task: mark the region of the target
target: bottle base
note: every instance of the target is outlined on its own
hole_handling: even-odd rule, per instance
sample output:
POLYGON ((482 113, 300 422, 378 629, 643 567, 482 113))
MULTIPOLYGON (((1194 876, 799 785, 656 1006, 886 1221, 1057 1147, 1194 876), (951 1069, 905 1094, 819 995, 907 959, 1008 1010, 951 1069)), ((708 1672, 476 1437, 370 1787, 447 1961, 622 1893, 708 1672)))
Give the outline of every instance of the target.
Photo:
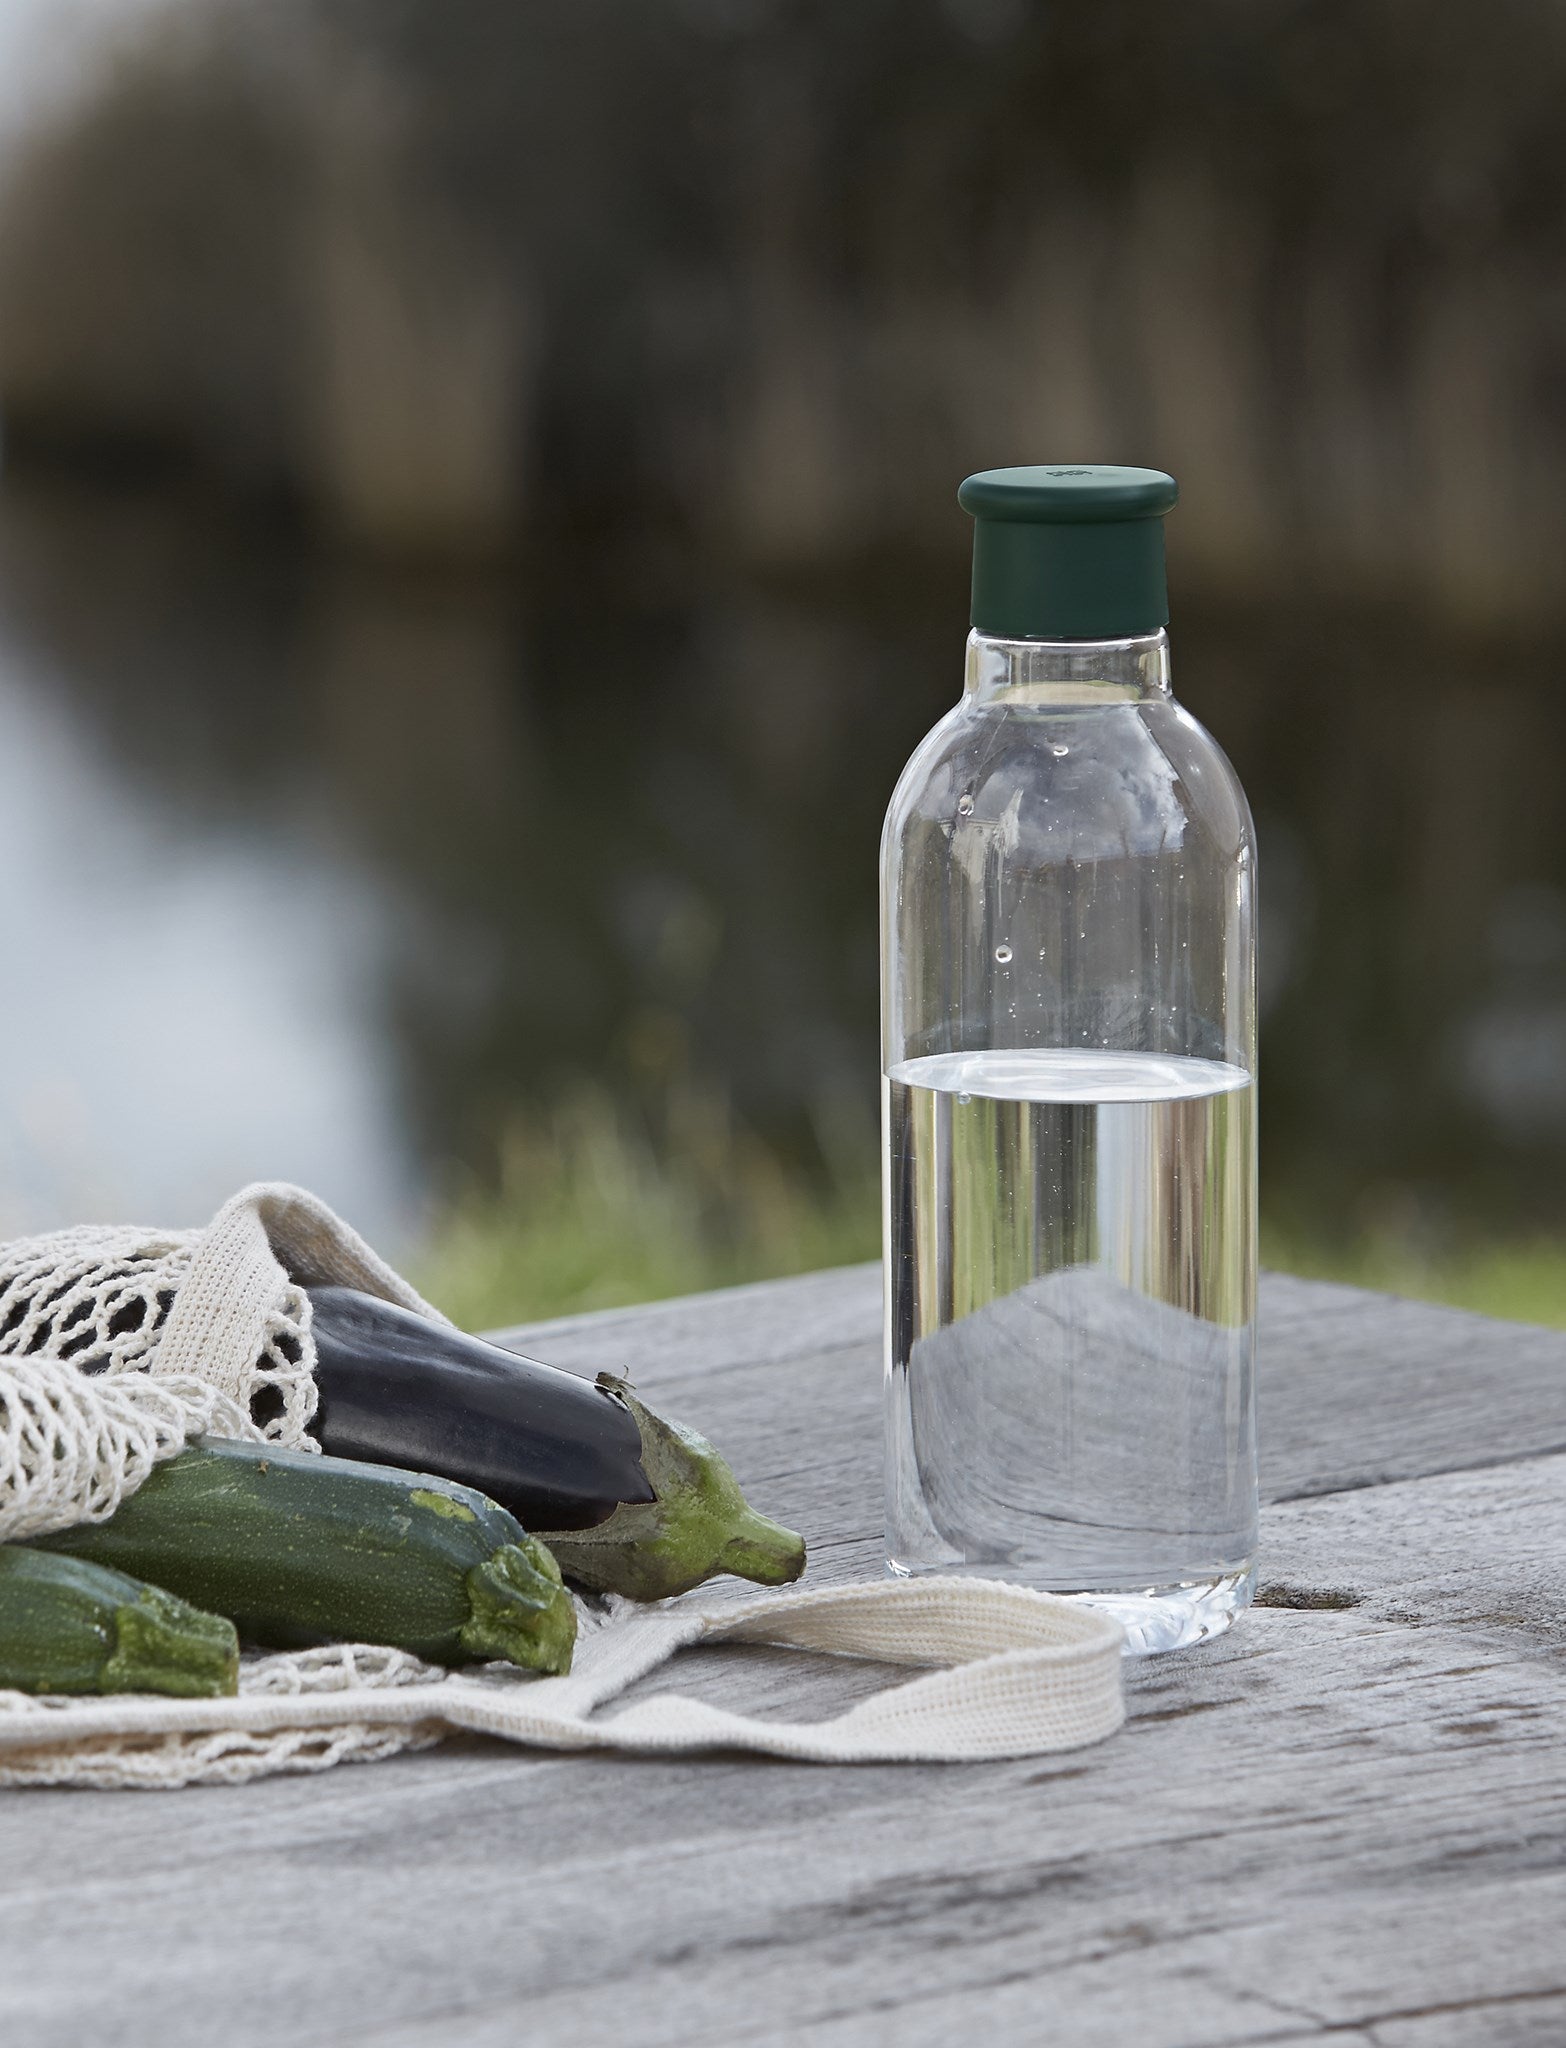
MULTIPOLYGON (((1092 1608, 1120 1622, 1126 1632, 1125 1656, 1155 1655, 1192 1646, 1223 1633, 1239 1613, 1252 1603, 1256 1579, 1254 1566, 1213 1580, 1123 1591, 1069 1591, 1038 1583, 1036 1589, 1092 1608)), ((1034 1583, 1024 1573, 995 1566, 936 1566, 932 1570, 1025 1584, 1034 1583)), ((905 1578, 926 1575, 890 1558, 887 1567, 890 1576, 905 1578)))

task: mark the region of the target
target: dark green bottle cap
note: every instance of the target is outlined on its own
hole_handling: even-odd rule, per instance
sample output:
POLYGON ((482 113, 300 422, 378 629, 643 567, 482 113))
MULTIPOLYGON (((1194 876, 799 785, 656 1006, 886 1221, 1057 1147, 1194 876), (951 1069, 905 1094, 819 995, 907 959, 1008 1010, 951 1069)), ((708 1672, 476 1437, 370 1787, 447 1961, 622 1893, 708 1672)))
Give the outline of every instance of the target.
POLYGON ((958 490, 959 504, 975 518, 971 623, 982 633, 1014 639, 1113 639, 1153 632, 1168 622, 1162 518, 1177 501, 1178 488, 1171 476, 1155 470, 1098 465, 999 468, 970 475, 958 490))

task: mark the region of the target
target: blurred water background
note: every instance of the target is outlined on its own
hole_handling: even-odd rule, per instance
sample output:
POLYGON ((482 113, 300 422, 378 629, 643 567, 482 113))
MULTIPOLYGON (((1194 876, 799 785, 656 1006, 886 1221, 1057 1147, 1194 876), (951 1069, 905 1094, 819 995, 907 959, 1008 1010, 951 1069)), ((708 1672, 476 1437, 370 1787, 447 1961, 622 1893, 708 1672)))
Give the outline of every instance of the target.
POLYGON ((874 1255, 878 1237, 875 845, 900 763, 960 688, 969 530, 953 496, 966 471, 1012 460, 1116 460, 1171 468, 1184 492, 1169 529, 1177 691, 1223 740, 1255 803, 1263 861, 1263 1236, 1273 1262, 1566 1322, 1566 662, 1566 12, 1515 0, 1192 0, 1179 10, 1135 0, 571 0, 0 0, 0 1224, 8 1234, 91 1216, 194 1223, 248 1177, 312 1185, 469 1321, 548 1313, 874 1255))

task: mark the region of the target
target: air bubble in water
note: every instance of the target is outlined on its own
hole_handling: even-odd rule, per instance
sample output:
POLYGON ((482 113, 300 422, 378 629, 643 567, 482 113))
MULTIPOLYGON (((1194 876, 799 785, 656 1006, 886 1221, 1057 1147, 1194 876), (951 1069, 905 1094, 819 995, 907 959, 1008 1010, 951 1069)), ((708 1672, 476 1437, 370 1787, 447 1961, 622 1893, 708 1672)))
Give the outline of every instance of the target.
POLYGON ((995 958, 998 963, 1004 966, 1010 963, 1013 957, 1013 951, 1010 945, 1002 943, 995 950, 995 958))
POLYGON ((957 807, 959 815, 967 817, 972 815, 974 808, 974 800, 971 794, 965 793, 960 796, 957 807))
POLYGON ((1068 745, 1061 743, 1052 744, 1051 751, 1056 758, 1064 758, 1069 752, 1068 745))

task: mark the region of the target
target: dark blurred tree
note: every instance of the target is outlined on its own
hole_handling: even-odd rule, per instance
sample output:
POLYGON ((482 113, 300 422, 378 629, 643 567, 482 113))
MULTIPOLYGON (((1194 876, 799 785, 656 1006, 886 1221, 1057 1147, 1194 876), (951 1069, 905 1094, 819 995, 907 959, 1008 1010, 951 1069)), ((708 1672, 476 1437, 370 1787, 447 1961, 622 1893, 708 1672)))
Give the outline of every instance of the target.
POLYGON ((563 533, 658 532, 699 559, 823 568, 850 556, 951 545, 951 479, 978 463, 1050 450, 1166 461, 1186 486, 1179 544, 1186 583, 1254 593, 1303 577, 1422 597, 1479 618, 1557 609, 1565 463, 1566 14, 1522 0, 1475 9, 1453 0, 1201 0, 1177 10, 1145 0, 1050 8, 1004 0, 464 0, 291 0, 264 10, 212 0, 156 22, 12 168, 0 223, 0 401, 13 445, 137 446, 291 498, 323 533, 395 552, 481 556, 563 533))

